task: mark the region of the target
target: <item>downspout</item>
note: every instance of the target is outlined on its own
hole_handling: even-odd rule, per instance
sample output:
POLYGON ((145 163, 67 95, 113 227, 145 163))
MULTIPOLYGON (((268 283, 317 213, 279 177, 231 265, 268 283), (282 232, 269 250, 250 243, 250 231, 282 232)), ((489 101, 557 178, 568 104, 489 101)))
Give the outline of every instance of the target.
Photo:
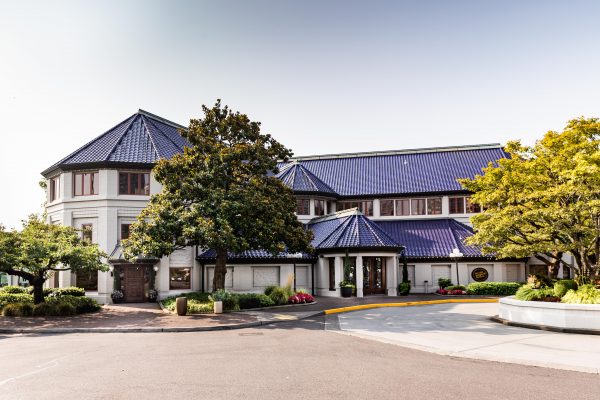
POLYGON ((315 263, 313 262, 311 266, 311 291, 313 296, 315 296, 315 278, 314 274, 315 268, 314 269, 315 263))
POLYGON ((293 282, 293 290, 295 294, 296 291, 296 263, 294 263, 293 266, 294 281, 293 282))

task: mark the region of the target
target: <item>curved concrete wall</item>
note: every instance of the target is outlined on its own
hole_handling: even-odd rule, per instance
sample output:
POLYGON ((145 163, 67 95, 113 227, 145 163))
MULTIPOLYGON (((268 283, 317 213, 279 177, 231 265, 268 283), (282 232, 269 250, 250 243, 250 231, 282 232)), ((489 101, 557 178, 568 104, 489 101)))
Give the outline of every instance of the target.
POLYGON ((513 295, 505 298, 501 298, 499 302, 499 317, 508 321, 519 323, 541 325, 560 328, 577 329, 589 329, 600 330, 600 304, 595 305, 587 304, 569 304, 526 301, 516 300, 513 295))

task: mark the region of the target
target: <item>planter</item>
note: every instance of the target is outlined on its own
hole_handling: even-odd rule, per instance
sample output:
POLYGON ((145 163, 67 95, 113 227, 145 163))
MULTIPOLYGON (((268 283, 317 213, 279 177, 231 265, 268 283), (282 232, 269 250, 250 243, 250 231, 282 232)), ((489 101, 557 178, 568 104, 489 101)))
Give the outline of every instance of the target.
POLYGON ((178 315, 181 316, 185 316, 187 313, 187 298, 185 297, 177 297, 176 300, 176 310, 178 315))
POLYGON ((340 288, 342 297, 351 297, 353 293, 354 288, 350 287, 342 287, 340 288))
POLYGON ((124 298, 113 298, 112 300, 113 304, 118 304, 123 303, 124 298))
POLYGON ((221 301, 214 301, 214 312, 215 314, 219 314, 223 313, 223 302, 221 301))

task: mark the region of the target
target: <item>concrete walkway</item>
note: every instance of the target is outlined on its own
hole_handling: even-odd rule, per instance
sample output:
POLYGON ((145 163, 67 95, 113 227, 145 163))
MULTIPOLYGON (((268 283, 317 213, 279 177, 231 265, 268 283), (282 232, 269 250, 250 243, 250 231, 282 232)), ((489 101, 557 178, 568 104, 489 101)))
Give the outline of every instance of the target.
POLYGON ((600 373, 600 337, 591 335, 583 335, 548 332, 515 327, 509 327, 490 321, 490 317, 498 314, 498 304, 481 303, 479 304, 450 304, 395 308, 382 308, 356 311, 337 315, 340 332, 360 337, 451 356, 504 362, 596 373, 600 373))

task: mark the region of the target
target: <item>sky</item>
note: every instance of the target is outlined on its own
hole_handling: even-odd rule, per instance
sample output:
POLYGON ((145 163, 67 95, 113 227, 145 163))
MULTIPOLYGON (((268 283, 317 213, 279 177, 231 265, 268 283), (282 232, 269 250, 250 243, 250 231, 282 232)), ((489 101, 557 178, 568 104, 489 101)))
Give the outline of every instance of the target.
POLYGON ((519 138, 529 145, 549 130, 561 130, 570 118, 600 116, 600 23, 600 2, 594 1, 267 1, 110 1, 0 1, 0 223, 15 228, 30 213, 41 212, 44 194, 38 185, 41 171, 142 108, 186 126, 190 118, 201 118, 201 104, 211 105, 218 99, 262 124, 262 128, 299 155, 497 143, 519 138))

